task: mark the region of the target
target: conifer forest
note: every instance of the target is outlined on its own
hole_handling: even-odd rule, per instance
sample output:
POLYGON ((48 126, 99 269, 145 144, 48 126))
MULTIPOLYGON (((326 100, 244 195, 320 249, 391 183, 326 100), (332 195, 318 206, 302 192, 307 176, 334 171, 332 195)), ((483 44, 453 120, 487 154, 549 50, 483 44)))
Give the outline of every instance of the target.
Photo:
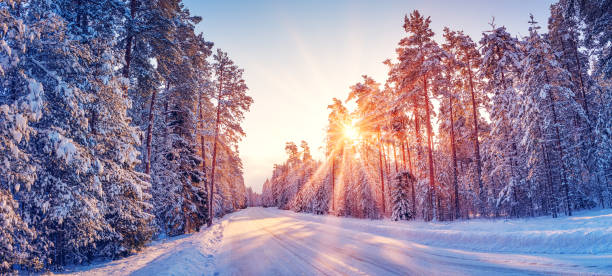
MULTIPOLYGON (((346 90, 318 106, 326 109, 327 123, 321 130, 321 148, 302 140, 273 145, 287 157, 270 165, 261 191, 246 180, 242 143, 248 133, 244 123, 257 99, 281 105, 289 104, 250 91, 249 71, 206 35, 207 20, 180 0, 0 0, 0 275, 59 272, 112 275, 413 275, 442 274, 493 275, 585 273, 596 276, 612 272, 612 173, 612 0, 559 0, 550 5, 549 18, 538 18, 526 11, 519 21, 528 23, 526 30, 511 30, 493 16, 477 38, 463 31, 464 22, 438 28, 433 24, 437 17, 403 3, 405 17, 392 18, 403 35, 396 38, 395 54, 382 61, 387 76, 376 79, 364 72, 358 83, 345 83, 346 90), (543 265, 508 253, 548 256, 554 265, 543 265), (482 265, 483 260, 507 258, 519 266, 482 265), (477 260, 452 249, 498 254, 477 260)), ((270 136, 280 135, 284 126, 276 124, 270 136)), ((255 53, 261 46, 255 41, 246 48, 255 53)), ((200 7, 214 6, 206 0, 200 7)))
POLYGON ((334 98, 330 101, 324 161, 313 160, 307 143, 302 141, 299 148, 293 141, 286 144, 287 160, 275 166, 263 189, 262 204, 302 212, 366 218, 391 218, 395 220, 451 220, 481 217, 520 217, 572 215, 575 210, 612 207, 612 97, 611 6, 609 1, 561 1, 551 6, 551 17, 540 23, 531 16, 527 35, 515 38, 493 20, 488 30, 483 30, 482 37, 472 38, 450 27, 435 31, 442 32, 444 41, 435 42, 430 18, 415 10, 402 19, 405 37, 399 39, 395 56, 383 61, 388 67, 388 79, 375 80, 364 74, 362 81, 351 85, 345 99, 334 98), (356 102, 355 110, 347 110, 346 102, 356 102))

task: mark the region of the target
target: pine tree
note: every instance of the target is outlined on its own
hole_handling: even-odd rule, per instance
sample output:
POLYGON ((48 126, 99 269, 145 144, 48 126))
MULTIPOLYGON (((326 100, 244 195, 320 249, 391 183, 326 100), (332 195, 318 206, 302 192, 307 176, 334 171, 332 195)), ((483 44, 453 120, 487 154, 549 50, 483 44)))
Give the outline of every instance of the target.
POLYGON ((253 101, 251 97, 245 94, 248 89, 242 77, 243 70, 238 68, 225 52, 218 50, 213 57, 214 61, 213 66, 216 79, 213 84, 215 88, 216 100, 216 113, 211 172, 211 176, 209 192, 209 218, 208 225, 212 225, 214 195, 215 179, 215 175, 217 160, 217 150, 219 146, 219 139, 221 128, 224 130, 223 136, 227 141, 229 145, 239 142, 244 133, 240 124, 244 117, 244 112, 248 111, 253 101))
POLYGON ((393 187, 391 193, 392 208, 392 212, 391 219, 396 220, 411 220, 414 216, 414 210, 411 209, 409 201, 408 189, 410 185, 409 183, 414 180, 413 176, 407 172, 401 172, 396 175, 393 187))
MULTIPOLYGON (((542 151, 549 170, 547 174, 558 180, 550 182, 560 182, 560 198, 564 201, 563 208, 567 216, 572 214, 573 204, 576 200, 573 194, 577 193, 577 177, 579 173, 576 169, 580 167, 581 157, 577 156, 575 151, 570 151, 568 146, 578 144, 572 140, 578 137, 575 126, 579 124, 574 120, 587 117, 581 105, 575 100, 570 72, 559 66, 550 44, 537 33, 538 27, 532 16, 531 20, 530 35, 526 40, 525 48, 526 54, 522 64, 525 69, 522 75, 526 102, 525 107, 525 112, 521 118, 530 120, 524 122, 527 132, 523 143, 540 143, 535 145, 531 144, 528 149, 542 151)), ((543 158, 534 157, 532 152, 529 159, 531 163, 543 158)))
POLYGON ((431 22, 429 17, 425 18, 417 11, 413 11, 410 15, 410 17, 406 16, 404 20, 404 29, 409 36, 401 40, 399 44, 401 48, 397 50, 399 62, 398 66, 404 70, 401 74, 404 76, 403 83, 409 83, 408 87, 399 89, 414 89, 414 99, 418 98, 423 100, 423 109, 425 112, 425 125, 427 132, 428 168, 429 173, 428 176, 427 209, 426 220, 430 220, 436 217, 434 202, 436 187, 435 178, 433 148, 433 133, 431 121, 431 110, 430 95, 432 88, 431 80, 439 73, 440 48, 432 38, 434 34, 429 26, 431 22))
POLYGON ((483 87, 492 94, 491 102, 487 109, 491 120, 491 127, 489 139, 484 142, 485 151, 487 155, 486 159, 488 174, 489 191, 479 191, 479 198, 486 201, 479 204, 486 204, 493 207, 486 210, 480 215, 489 215, 492 210, 496 216, 500 214, 498 207, 500 201, 498 196, 503 186, 524 186, 525 169, 524 164, 526 164, 518 149, 520 129, 516 129, 518 114, 518 96, 515 86, 522 69, 520 62, 522 58, 522 53, 519 49, 518 41, 509 34, 504 27, 497 27, 491 22, 492 30, 485 32, 480 42, 482 49, 483 60, 480 69, 480 78, 489 80, 483 87))

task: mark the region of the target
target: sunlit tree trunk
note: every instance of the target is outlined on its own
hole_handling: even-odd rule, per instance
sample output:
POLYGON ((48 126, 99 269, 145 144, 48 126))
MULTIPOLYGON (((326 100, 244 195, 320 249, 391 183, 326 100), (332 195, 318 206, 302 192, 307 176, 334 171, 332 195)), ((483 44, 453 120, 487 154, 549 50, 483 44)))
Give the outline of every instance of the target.
POLYGON ((452 155, 453 175, 454 198, 455 216, 456 219, 460 217, 460 210, 458 190, 457 167, 457 162, 455 142, 454 128, 453 105, 452 96, 449 96, 450 123, 451 148, 452 155))
POLYGON ((422 160, 422 154, 420 149, 422 144, 422 139, 420 131, 420 120, 418 112, 418 103, 417 98, 415 95, 413 98, 413 110, 415 129, 415 133, 417 145, 416 144, 417 156, 417 160, 422 160))
POLYGON ((400 146, 401 146, 402 156, 402 166, 404 171, 406 171, 406 165, 405 150, 404 145, 405 147, 405 143, 402 139, 400 146))
POLYGON ((429 184, 430 188, 429 203, 430 210, 428 212, 428 220, 430 220, 436 216, 433 203, 433 199, 435 186, 433 152, 433 136, 431 123, 429 103, 429 97, 427 91, 427 81, 426 77, 423 77, 423 94, 425 101, 424 101, 426 116, 426 123, 428 139, 428 154, 429 176, 429 184))
MULTIPOLYGON (((474 145, 474 153, 476 161, 477 179, 480 196, 480 200, 483 201, 482 194, 483 189, 482 178, 482 169, 479 145, 479 132, 477 106, 475 96, 473 80, 471 68, 469 58, 468 59, 467 64, 467 68, 470 87, 472 106, 472 110, 474 129, 473 139, 474 145)), ((480 204, 480 212, 484 214, 483 204, 480 204)), ((468 56, 467 49, 466 51, 466 56, 468 56)))
POLYGON ((385 186, 383 169, 382 156, 382 140, 381 136, 380 127, 378 131, 379 141, 379 169, 381 181, 382 197, 382 201, 381 199, 382 205, 382 212, 384 216, 386 208, 385 203, 385 186))
POLYGON ((398 171, 398 162, 396 152, 396 145, 394 140, 392 145, 393 151, 393 156, 395 168, 395 173, 399 172, 398 171))
POLYGON ((222 100, 223 78, 223 70, 218 70, 220 71, 218 92, 217 103, 217 108, 215 125, 215 129, 213 150, 211 171, 211 175, 209 201, 209 217, 208 226, 210 227, 212 224, 214 212, 213 211, 214 187, 215 174, 216 164, 217 147, 218 141, 220 120, 220 116, 222 100))
POLYGON ((411 191, 412 205, 412 209, 415 214, 416 214, 416 205, 415 186, 416 177, 413 173, 414 170, 413 169, 410 152, 409 143, 406 143, 406 149, 408 156, 409 170, 410 174, 414 177, 415 181, 411 181, 411 191))
POLYGON ((332 158, 331 162, 332 164, 331 173, 332 189, 331 193, 332 199, 331 198, 332 204, 332 211, 335 211, 335 159, 333 155, 332 154, 332 158))

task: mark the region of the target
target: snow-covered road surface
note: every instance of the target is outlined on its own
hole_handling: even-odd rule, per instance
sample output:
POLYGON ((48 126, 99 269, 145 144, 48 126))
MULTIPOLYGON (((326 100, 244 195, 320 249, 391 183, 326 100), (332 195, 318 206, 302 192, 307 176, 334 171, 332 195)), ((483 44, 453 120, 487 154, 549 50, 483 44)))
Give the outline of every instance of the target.
POLYGON ((586 211, 564 219, 540 218, 509 220, 475 220, 452 222, 394 222, 387 220, 367 220, 302 214, 270 208, 249 208, 229 215, 215 223, 213 227, 198 233, 155 242, 140 253, 120 260, 71 269, 75 274, 88 275, 488 275, 612 275, 612 210, 586 211))
MULTIPOLYGON (((378 221, 365 221, 365 224, 353 219, 304 215, 275 209, 249 208, 230 216, 224 230, 224 236, 218 255, 216 272, 221 275, 499 275, 602 274, 612 273, 612 255, 607 254, 591 255, 540 255, 484 253, 428 246, 410 240, 410 236, 390 237, 394 235, 377 234, 379 228, 375 226, 378 221), (364 224, 374 225, 369 230, 364 224), (354 227, 359 223, 363 227, 354 227)), ((403 225, 390 223, 391 227, 403 225)), ((401 229, 396 232, 401 235, 401 229)))

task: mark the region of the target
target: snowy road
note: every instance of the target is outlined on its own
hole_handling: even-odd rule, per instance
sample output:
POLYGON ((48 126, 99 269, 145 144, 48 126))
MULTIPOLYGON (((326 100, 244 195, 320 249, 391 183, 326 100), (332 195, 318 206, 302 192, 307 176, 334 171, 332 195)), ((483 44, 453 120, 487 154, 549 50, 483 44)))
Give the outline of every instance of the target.
POLYGON ((71 268, 70 272, 80 275, 290 275, 530 275, 612 275, 612 210, 589 211, 563 218, 541 218, 509 220, 475 220, 451 222, 394 222, 386 220, 367 220, 302 214, 270 208, 249 208, 229 215, 216 222, 214 226, 197 233, 154 242, 138 254, 119 260, 71 268))
POLYGON ((220 275, 499 275, 606 274, 612 272, 612 260, 609 255, 531 255, 482 253, 426 246, 406 239, 388 237, 365 230, 353 231, 349 220, 332 217, 320 217, 315 219, 311 216, 273 209, 250 208, 230 216, 224 230, 223 241, 215 259, 217 263, 216 272, 220 275))

